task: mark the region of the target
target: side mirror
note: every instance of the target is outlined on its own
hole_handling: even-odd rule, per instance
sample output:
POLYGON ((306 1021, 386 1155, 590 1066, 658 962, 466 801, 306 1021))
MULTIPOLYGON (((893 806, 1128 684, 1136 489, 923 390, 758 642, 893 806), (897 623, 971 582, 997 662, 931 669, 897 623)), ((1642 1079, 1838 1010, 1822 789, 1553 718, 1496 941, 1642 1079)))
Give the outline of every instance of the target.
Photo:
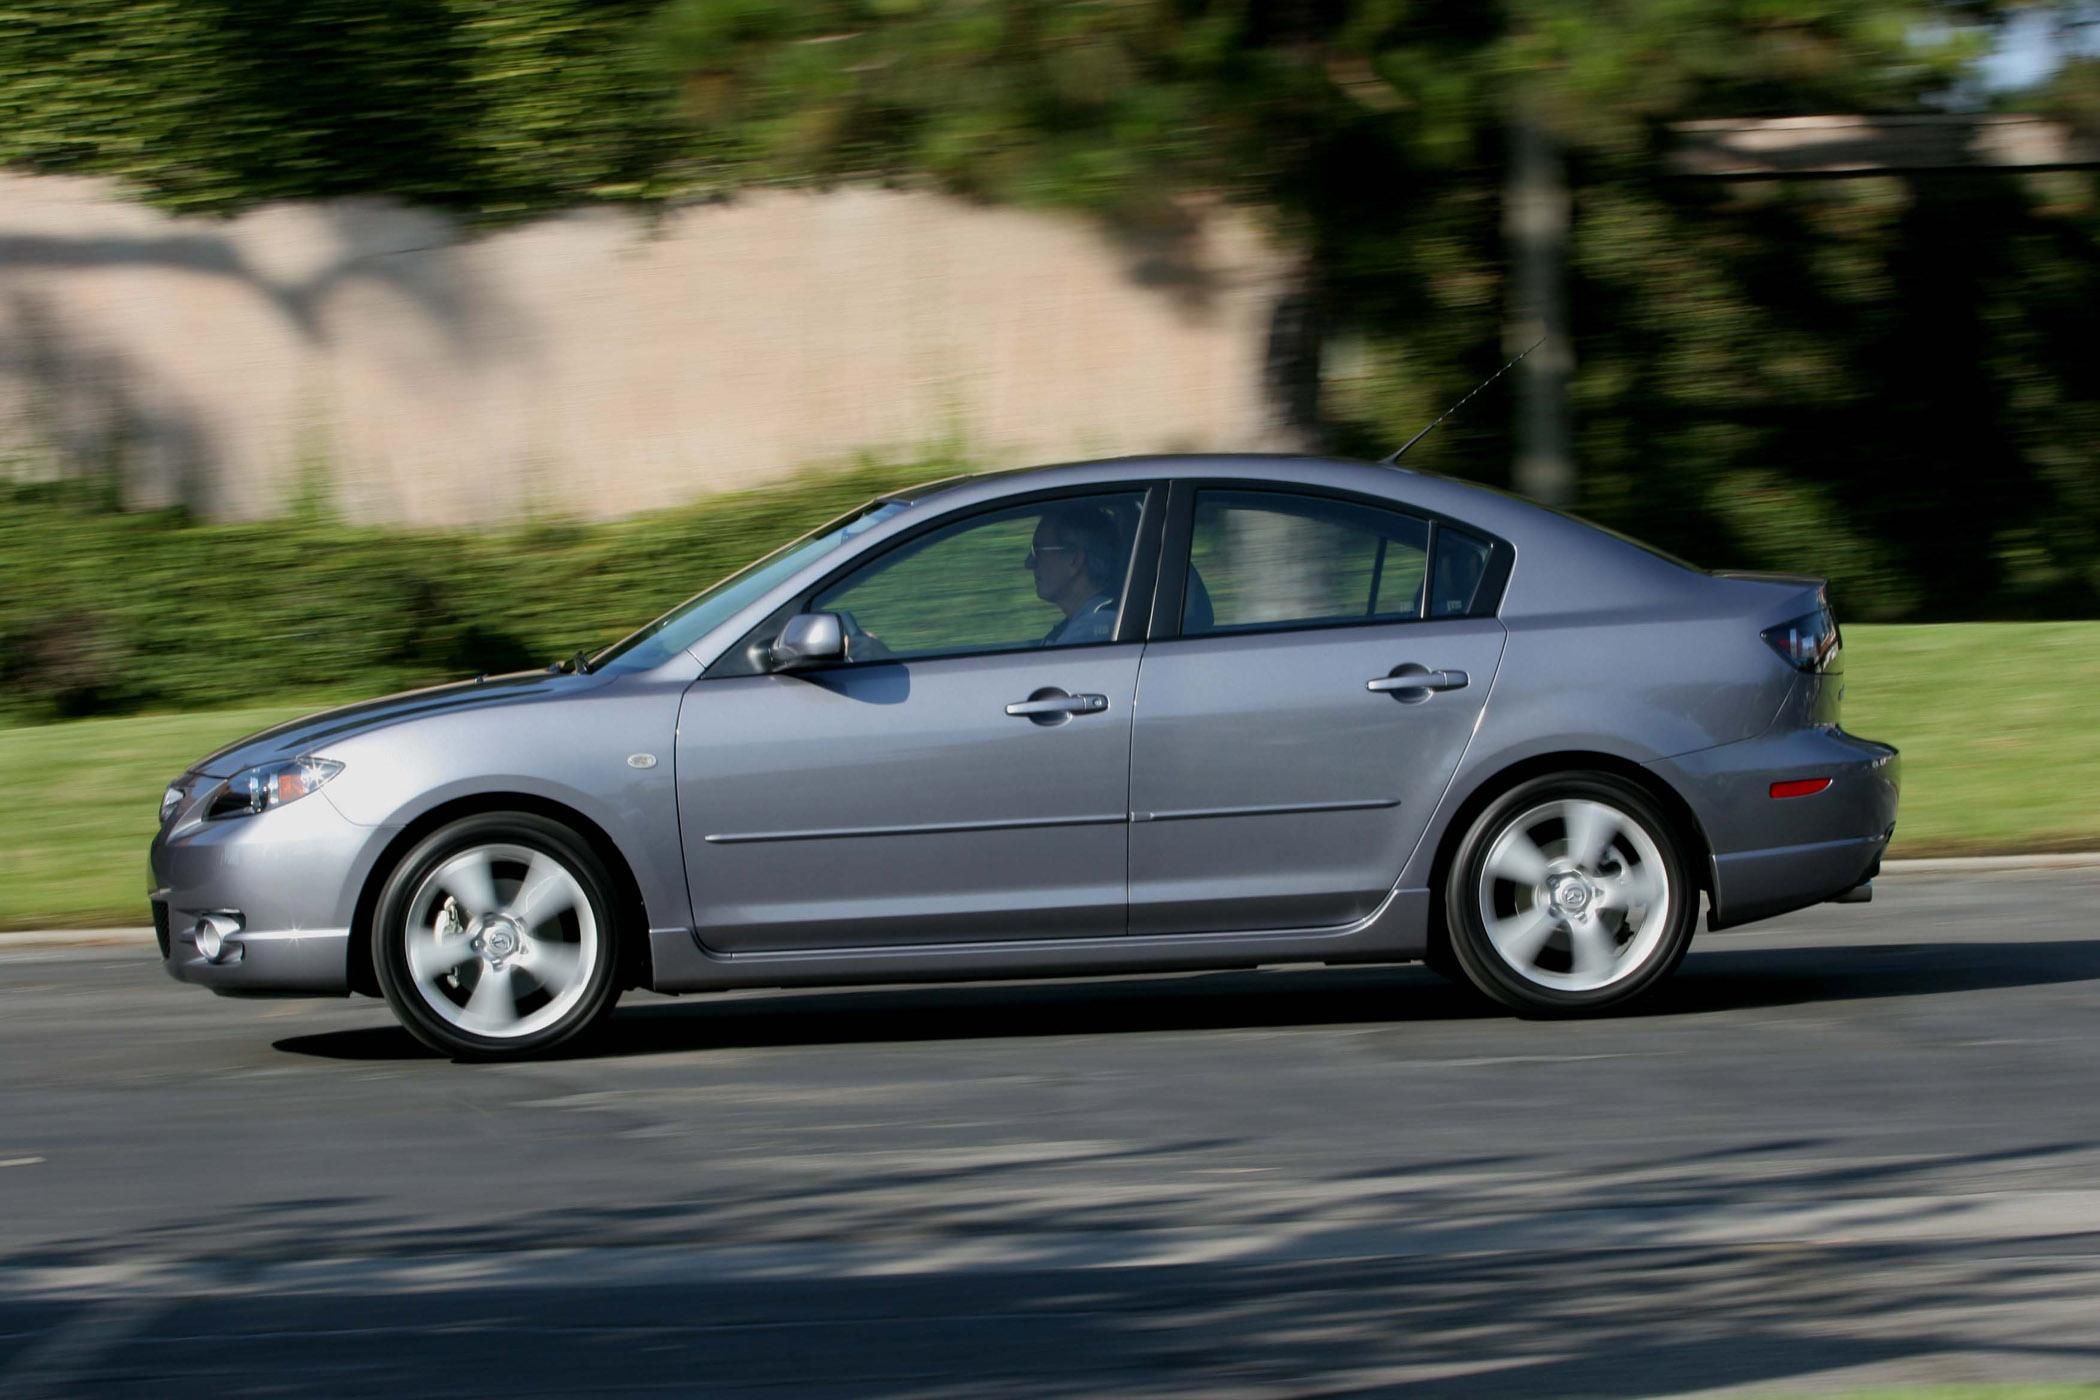
POLYGON ((791 616, 770 649, 770 661, 777 672, 841 662, 846 659, 846 640, 841 618, 837 613, 817 612, 791 616))

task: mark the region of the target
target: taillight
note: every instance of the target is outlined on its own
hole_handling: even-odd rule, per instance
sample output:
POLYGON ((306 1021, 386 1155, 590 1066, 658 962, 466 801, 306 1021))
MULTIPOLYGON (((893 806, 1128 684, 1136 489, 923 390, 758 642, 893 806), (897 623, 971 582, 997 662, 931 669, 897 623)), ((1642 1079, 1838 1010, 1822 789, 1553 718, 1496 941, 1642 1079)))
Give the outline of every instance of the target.
POLYGON ((1820 602, 1816 610, 1763 631, 1761 637, 1788 664, 1801 671, 1818 672, 1829 669, 1830 661, 1840 648, 1841 639, 1834 615, 1826 600, 1820 602))

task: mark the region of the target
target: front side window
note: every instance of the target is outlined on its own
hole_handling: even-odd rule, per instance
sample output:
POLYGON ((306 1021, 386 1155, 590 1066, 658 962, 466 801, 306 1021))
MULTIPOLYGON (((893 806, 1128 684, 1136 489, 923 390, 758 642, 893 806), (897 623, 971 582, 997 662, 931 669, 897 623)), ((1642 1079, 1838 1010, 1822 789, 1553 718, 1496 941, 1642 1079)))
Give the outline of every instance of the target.
POLYGON ((1197 494, 1182 623, 1184 636, 1281 627, 1406 620, 1419 617, 1429 531, 1426 521, 1403 513, 1360 504, 1277 492, 1205 489, 1197 494))
POLYGON ((880 500, 787 545, 679 605, 591 658, 591 669, 649 669, 699 642, 713 629, 800 570, 909 508, 902 502, 880 500))
POLYGON ((810 609, 843 614, 855 659, 896 659, 1095 644, 1114 640, 1124 601, 1133 541, 1141 511, 1142 492, 1120 492, 1042 501, 978 516, 932 532, 886 554, 817 594, 810 609))

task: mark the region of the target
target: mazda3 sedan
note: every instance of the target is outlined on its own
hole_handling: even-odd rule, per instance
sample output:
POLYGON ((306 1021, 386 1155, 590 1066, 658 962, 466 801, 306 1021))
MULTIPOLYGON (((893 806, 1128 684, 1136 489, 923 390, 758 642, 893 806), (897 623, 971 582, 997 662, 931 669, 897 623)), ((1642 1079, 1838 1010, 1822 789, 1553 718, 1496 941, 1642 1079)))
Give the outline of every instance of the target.
POLYGON ((878 500, 799 539, 587 659, 339 708, 264 732, 203 759, 167 789, 151 857, 153 913, 167 972, 225 995, 379 994, 418 1039, 462 1058, 545 1052, 598 1024, 625 987, 680 993, 714 989, 1423 960, 1526 1014, 1574 1014, 1624 1006, 1666 977, 1684 955, 1703 901, 1711 929, 1868 892, 1896 816, 1898 754, 1840 729, 1841 637, 1821 583, 1810 578, 1706 572, 1522 499, 1397 467, 1316 459, 1236 456, 1123 459, 943 481, 878 500))

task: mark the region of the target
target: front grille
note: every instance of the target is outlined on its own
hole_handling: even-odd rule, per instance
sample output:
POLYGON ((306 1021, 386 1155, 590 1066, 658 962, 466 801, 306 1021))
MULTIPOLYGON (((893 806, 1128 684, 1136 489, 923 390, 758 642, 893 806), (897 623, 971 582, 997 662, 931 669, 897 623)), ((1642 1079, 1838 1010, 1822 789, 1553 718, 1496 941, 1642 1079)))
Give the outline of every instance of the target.
POLYGON ((164 901, 154 900, 151 904, 156 939, 161 957, 165 960, 169 957, 171 950, 170 919, 168 906, 164 901))

